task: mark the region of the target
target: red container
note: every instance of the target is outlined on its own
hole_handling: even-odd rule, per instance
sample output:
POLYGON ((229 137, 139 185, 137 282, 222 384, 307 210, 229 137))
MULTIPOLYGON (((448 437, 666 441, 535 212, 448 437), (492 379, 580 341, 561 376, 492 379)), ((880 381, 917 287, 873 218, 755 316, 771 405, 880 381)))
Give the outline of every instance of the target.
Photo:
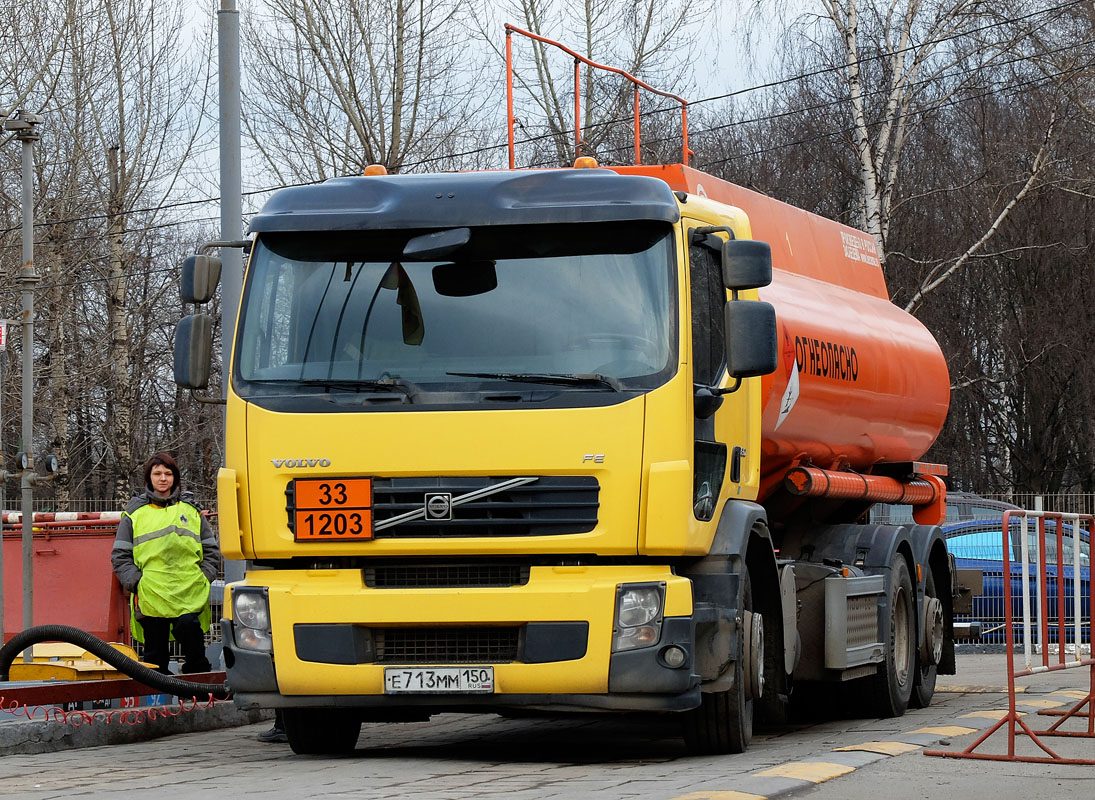
MULTIPOLYGON (((40 521, 36 514, 33 539, 33 625, 62 624, 77 627, 107 641, 128 642, 128 610, 122 589, 111 569, 110 554, 117 530, 117 520, 68 522, 40 521)), ((3 543, 4 642, 23 629, 23 562, 21 529, 18 522, 4 524, 3 543)))

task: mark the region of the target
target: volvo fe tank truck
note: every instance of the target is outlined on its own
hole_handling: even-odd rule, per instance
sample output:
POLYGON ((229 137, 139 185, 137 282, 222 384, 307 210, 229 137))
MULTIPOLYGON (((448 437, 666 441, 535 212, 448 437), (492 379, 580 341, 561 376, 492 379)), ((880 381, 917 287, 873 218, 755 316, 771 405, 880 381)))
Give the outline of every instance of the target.
MULTIPOLYGON (((234 341, 226 397, 226 462, 217 479, 221 551, 246 563, 244 578, 226 587, 223 653, 233 697, 242 708, 282 708, 291 747, 300 754, 354 749, 364 722, 423 720, 438 712, 642 711, 678 714, 688 746, 700 753, 742 752, 757 719, 780 721, 792 696, 813 688, 889 717, 931 702, 937 673, 953 672, 954 570, 938 526, 945 514, 945 467, 918 462, 943 427, 950 382, 939 346, 922 325, 890 302, 872 237, 689 168, 686 102, 532 33, 506 25, 510 172, 391 175, 375 164, 362 175, 278 191, 252 221, 246 242, 211 243, 183 264, 183 300, 198 305, 212 298, 221 266, 209 250, 238 245, 248 253, 239 318, 222 333, 234 341), (682 103, 682 164, 641 167, 638 87, 635 99, 635 166, 603 169, 586 157, 568 169, 515 171, 511 35, 515 33, 561 48, 574 59, 682 103), (877 502, 909 504, 916 525, 871 525, 867 510, 877 502)), ((180 322, 175 349, 176 382, 193 390, 207 386, 213 319, 198 311, 180 322)), ((579 69, 575 68, 575 119, 580 119, 579 69)))
MULTIPOLYGON (((246 560, 245 578, 226 587, 223 654, 234 701, 243 708, 281 708, 296 753, 353 750, 363 722, 421 720, 443 711, 653 711, 678 713, 687 743, 698 753, 745 750, 757 718, 780 719, 792 693, 827 683, 849 685, 866 712, 893 716, 931 701, 937 673, 953 672, 952 575, 940 528, 945 500, 942 467, 918 462, 940 431, 949 403, 948 372, 937 342, 917 320, 890 303, 872 237, 681 165, 599 168, 588 158, 570 169, 389 175, 382 170, 278 191, 250 223, 243 296, 232 347, 226 414, 226 462, 218 477, 220 543, 226 557, 246 560), (871 525, 866 511, 877 501, 912 504, 918 525, 871 525)), ((179 323, 175 380, 192 389, 207 385, 212 322, 197 312, 179 323)), ((183 265, 183 300, 199 304, 212 297, 220 262, 204 253, 183 265)))

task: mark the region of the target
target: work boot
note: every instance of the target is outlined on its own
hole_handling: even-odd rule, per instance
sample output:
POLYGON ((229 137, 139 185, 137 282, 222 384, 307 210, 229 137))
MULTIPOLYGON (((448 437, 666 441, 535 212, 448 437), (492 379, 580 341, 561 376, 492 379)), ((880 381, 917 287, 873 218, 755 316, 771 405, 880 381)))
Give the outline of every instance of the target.
POLYGON ((280 728, 275 724, 268 730, 257 735, 257 740, 266 743, 288 743, 288 738, 284 730, 280 728))

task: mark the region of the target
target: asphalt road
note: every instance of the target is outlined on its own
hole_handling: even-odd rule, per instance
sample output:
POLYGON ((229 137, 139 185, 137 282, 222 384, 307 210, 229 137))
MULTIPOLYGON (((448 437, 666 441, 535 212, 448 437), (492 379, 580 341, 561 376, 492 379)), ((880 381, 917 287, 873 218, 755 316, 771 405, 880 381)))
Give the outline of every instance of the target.
MULTIPOLYGON (((942 679, 933 706, 887 720, 857 718, 852 697, 840 718, 800 719, 782 729, 757 735, 747 754, 699 758, 686 754, 674 721, 669 718, 601 716, 509 719, 495 716, 441 715, 428 723, 364 725, 356 753, 345 757, 294 756, 286 744, 261 744, 254 738, 268 723, 169 736, 149 741, 0 758, 3 797, 76 798, 117 796, 182 798, 263 796, 269 800, 306 797, 385 798, 410 797, 427 800, 576 798, 678 800, 739 800, 790 795, 815 798, 928 798, 1093 797, 1095 767, 963 760, 926 756, 925 748, 964 749, 1008 708, 1003 655, 961 655, 958 676, 942 679)), ((1040 709, 1070 707, 1090 692, 1092 673, 1088 667, 1021 679, 1025 691, 1017 695, 1018 707, 1036 727, 1047 727, 1054 720, 1033 714, 1040 709)), ((1054 739, 1048 743, 1062 755, 1095 759, 1095 739, 1054 739)), ((1006 736, 1001 731, 982 745, 980 752, 1007 752, 1006 736)), ((1039 752, 1023 738, 1017 752, 1039 752)))

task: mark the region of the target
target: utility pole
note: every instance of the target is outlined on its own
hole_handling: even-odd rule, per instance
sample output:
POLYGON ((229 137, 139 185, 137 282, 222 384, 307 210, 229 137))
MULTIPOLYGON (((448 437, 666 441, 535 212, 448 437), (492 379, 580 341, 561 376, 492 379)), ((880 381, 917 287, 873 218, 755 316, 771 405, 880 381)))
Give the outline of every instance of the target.
MULTIPOLYGON (((23 630, 33 626, 33 489, 34 485, 33 422, 34 290, 39 278, 35 269, 33 257, 33 148, 40 135, 35 127, 44 120, 39 116, 22 109, 4 122, 4 129, 13 133, 22 144, 22 263, 19 273, 22 298, 22 362, 22 432, 23 448, 20 458, 20 469, 23 577, 23 630)), ((32 661, 31 647, 24 650, 24 662, 32 661)))
POLYGON ((3 515, 6 509, 6 492, 5 483, 10 477, 14 477, 14 473, 10 473, 3 467, 6 463, 3 447, 3 410, 2 406, 4 365, 7 359, 6 351, 9 320, 0 320, 0 647, 5 641, 5 634, 4 601, 5 595, 4 578, 3 515))
MULTIPOLYGON (((218 15, 219 97, 221 236, 222 241, 237 241, 242 239, 241 117, 241 90, 239 16, 235 0, 222 0, 218 15)), ((236 320, 242 288, 242 253, 238 248, 228 247, 220 250, 222 266, 222 388, 226 400, 230 381, 232 330, 236 320)), ((225 579, 230 582, 244 578, 243 564, 239 562, 225 562, 225 579)))
MULTIPOLYGON (((221 241, 237 241, 242 239, 241 118, 241 102, 239 16, 235 0, 222 0, 218 16, 220 171, 220 200, 221 241)), ((225 399, 230 379, 230 362, 232 341, 231 330, 236 320, 242 286, 242 252, 236 248, 222 248, 220 254, 222 265, 222 382, 225 399)))

